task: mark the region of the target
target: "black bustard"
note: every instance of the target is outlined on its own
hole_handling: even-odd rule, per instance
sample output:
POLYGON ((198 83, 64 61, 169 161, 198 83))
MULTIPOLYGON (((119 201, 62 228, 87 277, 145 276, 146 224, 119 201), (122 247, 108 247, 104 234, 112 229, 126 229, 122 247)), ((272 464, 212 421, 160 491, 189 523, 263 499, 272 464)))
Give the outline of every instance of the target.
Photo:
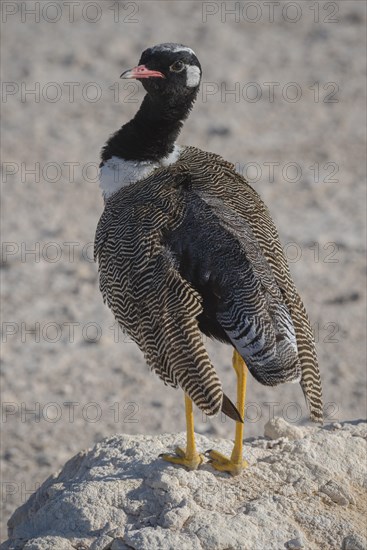
POLYGON ((208 451, 207 455, 214 468, 237 475, 247 463, 243 458, 243 430, 247 369, 262 384, 272 386, 280 383, 300 381, 312 420, 322 421, 322 392, 312 330, 303 304, 292 280, 277 232, 267 208, 257 193, 235 169, 233 165, 217 155, 196 148, 177 145, 176 140, 197 96, 201 78, 201 66, 194 52, 181 44, 166 43, 144 50, 138 66, 123 73, 121 78, 139 79, 147 92, 135 117, 110 137, 102 151, 100 182, 105 201, 105 208, 98 225, 95 242, 95 257, 99 264, 100 288, 104 298, 120 325, 137 344, 144 354, 146 362, 166 384, 182 388, 185 393, 187 444, 185 449, 178 448, 175 455, 162 455, 166 460, 195 469, 205 460, 195 446, 192 402, 209 417, 222 411, 236 422, 235 442, 231 457, 226 457, 215 451, 208 451), (204 346, 201 333, 232 345, 234 349, 233 364, 237 378, 237 406, 224 394, 221 383, 204 346))

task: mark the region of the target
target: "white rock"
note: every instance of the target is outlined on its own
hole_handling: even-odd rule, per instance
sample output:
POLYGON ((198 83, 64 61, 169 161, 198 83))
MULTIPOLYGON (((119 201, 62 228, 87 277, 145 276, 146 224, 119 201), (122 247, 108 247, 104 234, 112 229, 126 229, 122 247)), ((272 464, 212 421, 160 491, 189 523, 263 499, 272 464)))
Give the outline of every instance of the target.
MULTIPOLYGON (((37 492, 15 512, 9 522, 9 540, 1 547, 5 550, 73 550, 79 545, 96 550, 150 550, 154 548, 189 550, 259 550, 339 548, 358 550, 365 548, 365 541, 351 534, 359 532, 364 519, 362 512, 366 491, 364 481, 366 474, 366 442, 360 435, 365 432, 360 425, 344 424, 341 429, 302 428, 302 439, 288 440, 285 445, 269 448, 258 440, 245 443, 244 455, 250 464, 249 468, 236 478, 213 470, 207 462, 198 471, 189 471, 163 461, 158 455, 165 449, 171 451, 184 441, 184 434, 156 436, 114 436, 101 441, 91 451, 80 453, 67 462, 61 472, 47 479, 37 492)), ((211 440, 197 435, 197 444, 201 453, 210 447, 228 455, 233 444, 223 440, 211 440)), ((283 423, 275 422, 279 434, 290 433, 283 423)))
POLYGON ((320 491, 327 495, 333 502, 342 506, 347 506, 350 504, 355 504, 355 500, 353 496, 346 487, 339 484, 332 480, 329 480, 328 482, 320 487, 320 491))
POLYGON ((293 440, 302 439, 304 436, 304 430, 296 425, 290 424, 280 417, 276 417, 269 420, 266 424, 264 428, 264 435, 270 439, 275 440, 281 438, 288 438, 289 440, 293 440))
POLYGON ((75 547, 69 541, 64 538, 53 536, 46 536, 44 537, 36 538, 27 542, 22 548, 25 550, 74 550, 75 547))
POLYGON ((299 536, 297 536, 297 537, 288 541, 285 546, 289 550, 300 550, 304 548, 304 544, 302 538, 299 536))
POLYGON ((346 537, 343 541, 342 548, 342 550, 366 550, 367 546, 366 544, 366 540, 364 540, 358 535, 353 534, 355 535, 350 535, 346 537))

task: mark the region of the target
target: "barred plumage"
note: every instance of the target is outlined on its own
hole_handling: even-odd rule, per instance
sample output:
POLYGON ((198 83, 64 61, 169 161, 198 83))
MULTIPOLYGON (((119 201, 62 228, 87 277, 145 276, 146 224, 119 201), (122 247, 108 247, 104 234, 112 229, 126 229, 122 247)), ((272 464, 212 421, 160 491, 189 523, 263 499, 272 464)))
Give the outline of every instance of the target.
MULTIPOLYGON (((207 415, 215 414, 220 410, 222 399, 221 384, 204 347, 199 329, 232 343, 242 355, 253 375, 262 383, 272 385, 300 378, 313 420, 322 420, 321 386, 311 328, 301 300, 292 281, 277 233, 267 209, 259 196, 235 170, 233 165, 214 154, 188 146, 182 152, 177 162, 168 167, 156 169, 151 176, 121 189, 107 200, 96 234, 95 253, 99 263, 101 292, 120 324, 137 343, 151 368, 168 384, 181 387, 207 415), (185 247, 185 238, 201 257, 202 270, 210 268, 211 286, 216 285, 221 298, 216 320, 225 334, 219 334, 206 328, 205 305, 199 289, 195 289, 195 280, 187 280, 180 263, 190 247, 185 247), (212 231, 216 224, 222 240, 212 231), (218 245, 224 249, 223 258, 218 253, 218 245), (177 240, 181 243, 181 252, 177 246, 177 240)), ((193 267, 196 258, 191 258, 189 269, 193 267)))
POLYGON ((165 383, 175 387, 179 384, 201 409, 208 414, 216 414, 220 409, 222 398, 221 385, 202 343, 196 318, 202 310, 200 297, 175 269, 174 261, 169 251, 162 243, 163 232, 173 230, 183 216, 184 205, 180 203, 180 190, 176 187, 169 171, 162 170, 148 178, 121 190, 106 202, 106 208, 97 228, 95 254, 98 259, 100 271, 100 287, 104 298, 120 324, 136 342, 145 355, 146 361, 165 383))

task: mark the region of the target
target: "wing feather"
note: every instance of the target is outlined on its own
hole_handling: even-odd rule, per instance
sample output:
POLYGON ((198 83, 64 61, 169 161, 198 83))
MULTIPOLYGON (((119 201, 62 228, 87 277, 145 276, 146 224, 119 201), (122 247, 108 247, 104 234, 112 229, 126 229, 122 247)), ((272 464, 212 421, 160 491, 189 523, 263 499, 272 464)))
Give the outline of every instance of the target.
MULTIPOLYGON (((283 252, 278 233, 267 208, 255 190, 248 184, 244 178, 235 172, 234 166, 217 155, 200 151, 194 148, 189 147, 183 152, 181 170, 186 170, 186 166, 190 165, 190 176, 193 188, 198 195, 212 205, 216 202, 222 204, 221 222, 228 227, 228 220, 235 219, 237 214, 241 226, 250 228, 270 268, 276 284, 282 295, 286 306, 291 316, 296 337, 299 359, 301 366, 301 384, 309 409, 312 420, 321 422, 323 417, 322 388, 313 334, 309 320, 303 303, 292 280, 287 262, 283 252)), ((245 247, 247 242, 247 237, 244 233, 241 242, 245 247)), ((237 225, 236 234, 240 229, 237 225)))
POLYGON ((97 229, 95 245, 95 256, 99 263, 100 287, 104 298, 118 321, 144 353, 147 363, 165 383, 175 387, 180 386, 201 410, 210 415, 218 413, 221 409, 223 398, 222 386, 203 344, 197 318, 202 310, 201 297, 178 272, 171 254, 162 243, 162 232, 169 230, 179 223, 183 210, 183 201, 178 190, 173 187, 157 186, 157 176, 153 181, 150 177, 144 181, 144 185, 134 184, 116 194, 108 202, 97 229))

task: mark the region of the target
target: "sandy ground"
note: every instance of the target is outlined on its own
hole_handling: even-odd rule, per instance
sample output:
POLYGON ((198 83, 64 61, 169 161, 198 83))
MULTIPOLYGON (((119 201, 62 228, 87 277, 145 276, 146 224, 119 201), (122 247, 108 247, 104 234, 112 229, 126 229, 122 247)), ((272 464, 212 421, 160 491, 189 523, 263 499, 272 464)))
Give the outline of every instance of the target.
MULTIPOLYGON (((143 48, 165 41, 183 42, 195 50, 204 69, 202 92, 179 140, 221 154, 246 174, 269 206, 279 228, 293 274, 315 329, 328 420, 356 419, 365 416, 365 160, 365 2, 351 0, 336 2, 282 2, 274 7, 274 19, 268 5, 260 0, 257 10, 250 2, 85 2, 72 8, 63 2, 41 2, 35 14, 25 13, 37 3, 3 2, 2 45, 2 78, 5 83, 2 99, 3 171, 2 178, 3 220, 2 290, 3 294, 2 411, 2 482, 3 528, 11 512, 72 454, 115 432, 151 434, 181 431, 184 427, 182 394, 162 385, 159 379, 149 372, 138 349, 115 329, 113 317, 103 304, 98 288, 96 265, 91 260, 94 231, 103 207, 96 177, 99 152, 108 135, 133 116, 143 95, 139 84, 119 81, 120 72, 136 64, 143 48)), ((267 389, 250 379, 247 400, 247 436, 262 434, 264 423, 274 414, 302 423, 308 414, 298 384, 267 389)), ((229 395, 235 396, 235 379, 230 364, 230 348, 208 342, 208 347, 229 395)), ((197 413, 196 431, 209 436, 233 437, 233 424, 221 418, 207 420, 197 413)))

